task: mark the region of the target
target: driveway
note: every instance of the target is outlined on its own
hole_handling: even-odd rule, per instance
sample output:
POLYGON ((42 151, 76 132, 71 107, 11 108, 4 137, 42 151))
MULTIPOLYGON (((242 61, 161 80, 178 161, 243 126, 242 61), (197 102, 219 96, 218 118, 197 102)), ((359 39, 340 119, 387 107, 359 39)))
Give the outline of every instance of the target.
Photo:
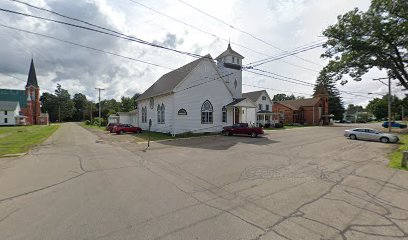
POLYGON ((75 124, 68 123, 63 125, 45 144, 24 157, 0 162, 0 239, 268 239, 408 239, 408 173, 387 168, 387 155, 394 145, 369 142, 347 140, 342 135, 345 127, 328 127, 306 128, 270 132, 262 138, 220 136, 153 143, 147 151, 144 145, 127 142, 98 141, 99 137, 75 124))

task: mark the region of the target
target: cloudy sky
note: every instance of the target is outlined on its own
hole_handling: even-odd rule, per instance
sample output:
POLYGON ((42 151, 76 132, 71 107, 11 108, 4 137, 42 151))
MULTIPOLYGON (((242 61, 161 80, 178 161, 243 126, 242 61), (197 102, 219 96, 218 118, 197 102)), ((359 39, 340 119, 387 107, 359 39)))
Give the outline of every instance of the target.
MULTIPOLYGON (((328 26, 336 22, 336 17, 356 7, 365 11, 369 6, 370 0, 258 0, 254 1, 234 0, 223 1, 165 0, 154 1, 140 0, 22 0, 36 6, 76 18, 157 44, 182 51, 191 52, 201 55, 210 54, 215 57, 226 49, 229 38, 233 49, 245 56, 244 65, 267 57, 282 54, 282 50, 290 50, 303 45, 323 40, 322 31, 328 26), (252 34, 262 42, 221 22, 221 21, 252 34), (217 21, 201 12, 207 13, 221 20, 217 21), (190 4, 203 12, 191 8, 190 4)), ((14 14, 0 12, 0 88, 10 88, 23 89, 29 68, 30 58, 34 57, 39 83, 43 91, 53 91, 58 82, 72 94, 82 91, 88 98, 96 100, 97 94, 95 87, 106 88, 101 97, 118 99, 122 96, 131 96, 137 92, 143 92, 163 74, 195 59, 192 57, 126 40, 82 29, 14 14), (45 35, 93 48, 86 48, 5 27, 5 26, 45 35), (99 50, 160 65, 156 66, 100 52, 99 50)), ((320 69, 325 65, 326 61, 320 58, 323 49, 317 48, 297 55, 302 58, 290 57, 263 65, 259 68, 275 73, 308 82, 314 83, 320 69)), ((312 95, 312 88, 243 72, 243 92, 259 90, 259 88, 246 86, 253 85, 267 89, 271 97, 277 93, 282 93, 308 96, 312 95)), ((340 90, 366 93, 373 92, 382 94, 387 91, 387 87, 370 79, 377 77, 385 77, 385 73, 374 70, 365 76, 361 82, 348 81, 344 86, 337 84, 340 90)), ((13 1, 0 0, 0 8, 77 24, 81 24, 13 1)), ((342 94, 345 104, 351 103, 366 105, 369 98, 342 94)), ((400 92, 399 88, 394 86, 395 92, 400 92)))

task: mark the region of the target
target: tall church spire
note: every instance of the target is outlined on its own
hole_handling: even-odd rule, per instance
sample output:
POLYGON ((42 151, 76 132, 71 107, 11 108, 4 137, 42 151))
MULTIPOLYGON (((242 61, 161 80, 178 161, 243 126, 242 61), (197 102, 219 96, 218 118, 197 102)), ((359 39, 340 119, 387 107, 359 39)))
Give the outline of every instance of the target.
POLYGON ((31 59, 31 63, 28 76, 26 87, 32 86, 37 87, 39 87, 38 84, 37 80, 36 73, 34 65, 33 59, 31 59))

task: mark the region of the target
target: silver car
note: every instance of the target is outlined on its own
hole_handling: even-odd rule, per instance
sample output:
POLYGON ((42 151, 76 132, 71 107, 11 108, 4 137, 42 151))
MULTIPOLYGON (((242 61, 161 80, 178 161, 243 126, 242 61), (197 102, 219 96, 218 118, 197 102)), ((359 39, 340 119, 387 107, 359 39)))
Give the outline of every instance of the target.
POLYGON ((349 138, 353 140, 359 139, 364 140, 380 141, 384 143, 392 142, 395 143, 399 141, 399 139, 396 135, 387 133, 383 133, 373 129, 367 128, 354 128, 356 129, 346 130, 344 136, 349 138))

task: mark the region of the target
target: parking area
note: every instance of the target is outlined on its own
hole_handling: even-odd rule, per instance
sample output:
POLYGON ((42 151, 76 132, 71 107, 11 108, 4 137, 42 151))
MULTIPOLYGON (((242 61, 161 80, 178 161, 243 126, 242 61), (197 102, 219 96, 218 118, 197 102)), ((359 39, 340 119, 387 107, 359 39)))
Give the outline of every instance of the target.
POLYGON ((235 136, 215 136, 171 141, 155 142, 147 149, 145 144, 137 144, 127 141, 103 141, 98 137, 73 124, 65 124, 44 148, 24 159, 31 174, 38 172, 40 183, 26 177, 16 182, 7 179, 17 175, 17 169, 25 169, 22 165, 0 172, 0 189, 2 193, 0 204, 0 237, 6 239, 18 231, 14 239, 26 239, 30 235, 35 239, 212 239, 398 239, 408 238, 408 173, 385 167, 388 162, 387 155, 396 145, 346 139, 343 134, 346 127, 315 127, 276 131, 268 131, 263 137, 255 138, 235 136), (34 219, 39 215, 43 216, 33 225, 17 231, 19 225, 34 219), (49 168, 59 169, 60 176, 49 176, 49 168), (55 177, 59 179, 56 183, 46 181, 55 177), (23 187, 26 192, 18 193, 23 187), (64 173, 69 180, 63 180, 64 173), (48 157, 48 162, 41 162, 48 157), (30 189, 33 184, 36 188, 30 189))

